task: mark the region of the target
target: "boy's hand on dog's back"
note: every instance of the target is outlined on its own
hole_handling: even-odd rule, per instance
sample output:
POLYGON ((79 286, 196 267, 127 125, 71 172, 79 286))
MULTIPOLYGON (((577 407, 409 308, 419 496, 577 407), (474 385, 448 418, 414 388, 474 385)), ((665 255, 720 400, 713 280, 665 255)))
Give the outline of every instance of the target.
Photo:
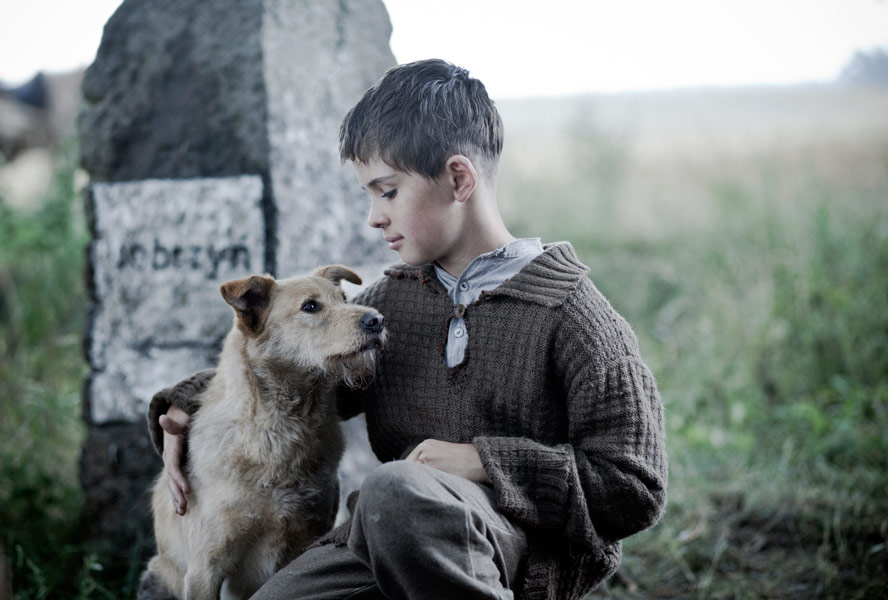
POLYGON ((163 437, 163 460, 169 488, 176 511, 180 515, 184 515, 187 507, 186 495, 190 490, 189 486, 181 469, 185 436, 191 416, 183 410, 175 406, 171 406, 165 415, 160 416, 159 423, 164 432, 163 437))

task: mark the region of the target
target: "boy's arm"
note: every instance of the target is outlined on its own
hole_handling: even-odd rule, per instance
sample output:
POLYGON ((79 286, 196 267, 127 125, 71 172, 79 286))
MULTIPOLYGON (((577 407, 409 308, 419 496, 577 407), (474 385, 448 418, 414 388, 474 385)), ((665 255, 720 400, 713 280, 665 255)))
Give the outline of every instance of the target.
POLYGON ((533 529, 562 536, 589 548, 596 548, 633 534, 654 524, 662 514, 666 501, 667 470, 662 406, 654 378, 639 357, 634 334, 618 315, 592 324, 583 322, 591 318, 580 302, 570 306, 574 299, 565 304, 562 325, 553 350, 564 385, 568 418, 567 444, 549 446, 527 438, 481 437, 473 439, 485 470, 494 488, 499 508, 506 514, 533 529), (588 331, 601 331, 602 327, 609 330, 603 347, 600 336, 591 343, 588 331))
POLYGON ((175 509, 178 514, 184 514, 187 506, 187 495, 190 491, 190 487, 182 470, 184 456, 186 449, 185 439, 191 416, 176 406, 171 406, 166 414, 160 416, 159 421, 164 431, 163 437, 164 441, 163 455, 164 469, 167 475, 167 483, 175 509))
POLYGON ((155 394, 149 405, 148 418, 148 425, 155 448, 162 457, 172 500, 178 514, 184 514, 187 507, 186 495, 190 490, 182 469, 186 451, 185 438, 190 418, 199 409, 198 393, 204 389, 215 373, 214 368, 199 372, 173 386, 166 388, 155 394))
POLYGON ((196 373, 172 386, 165 388, 154 395, 149 403, 148 416, 148 426, 155 449, 159 455, 164 456, 164 430, 160 423, 160 417, 166 414, 171 406, 176 406, 192 417, 199 408, 199 404, 196 400, 197 394, 203 390, 215 374, 215 369, 206 369, 196 373))

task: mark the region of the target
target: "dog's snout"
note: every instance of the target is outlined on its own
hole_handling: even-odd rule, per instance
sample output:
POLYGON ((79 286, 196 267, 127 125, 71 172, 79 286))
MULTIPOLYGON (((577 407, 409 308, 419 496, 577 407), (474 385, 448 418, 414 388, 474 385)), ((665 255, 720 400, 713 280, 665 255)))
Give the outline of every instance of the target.
POLYGON ((384 322, 384 317, 380 313, 372 312, 366 312, 360 319, 360 326, 366 330, 375 333, 379 333, 383 330, 384 322))

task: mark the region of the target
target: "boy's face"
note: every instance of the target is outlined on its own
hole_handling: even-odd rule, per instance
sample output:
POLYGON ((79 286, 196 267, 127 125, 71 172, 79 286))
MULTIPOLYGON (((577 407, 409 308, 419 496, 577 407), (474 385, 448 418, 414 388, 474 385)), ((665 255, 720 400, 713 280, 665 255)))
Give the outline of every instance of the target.
POLYGON ((390 249, 397 251, 401 260, 409 265, 418 265, 436 261, 444 265, 459 249, 459 213, 449 178, 443 175, 433 182, 417 174, 396 170, 379 159, 366 163, 355 162, 354 166, 360 185, 369 192, 371 202, 368 223, 372 227, 381 229, 390 249))

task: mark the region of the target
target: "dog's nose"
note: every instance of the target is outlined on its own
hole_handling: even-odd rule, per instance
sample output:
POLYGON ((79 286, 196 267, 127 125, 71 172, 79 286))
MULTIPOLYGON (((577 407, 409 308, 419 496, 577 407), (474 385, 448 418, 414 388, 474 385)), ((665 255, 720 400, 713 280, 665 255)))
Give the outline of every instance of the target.
POLYGON ((383 329, 384 318, 382 314, 374 312, 366 312, 360 319, 360 325, 362 328, 374 333, 380 333, 383 329))

